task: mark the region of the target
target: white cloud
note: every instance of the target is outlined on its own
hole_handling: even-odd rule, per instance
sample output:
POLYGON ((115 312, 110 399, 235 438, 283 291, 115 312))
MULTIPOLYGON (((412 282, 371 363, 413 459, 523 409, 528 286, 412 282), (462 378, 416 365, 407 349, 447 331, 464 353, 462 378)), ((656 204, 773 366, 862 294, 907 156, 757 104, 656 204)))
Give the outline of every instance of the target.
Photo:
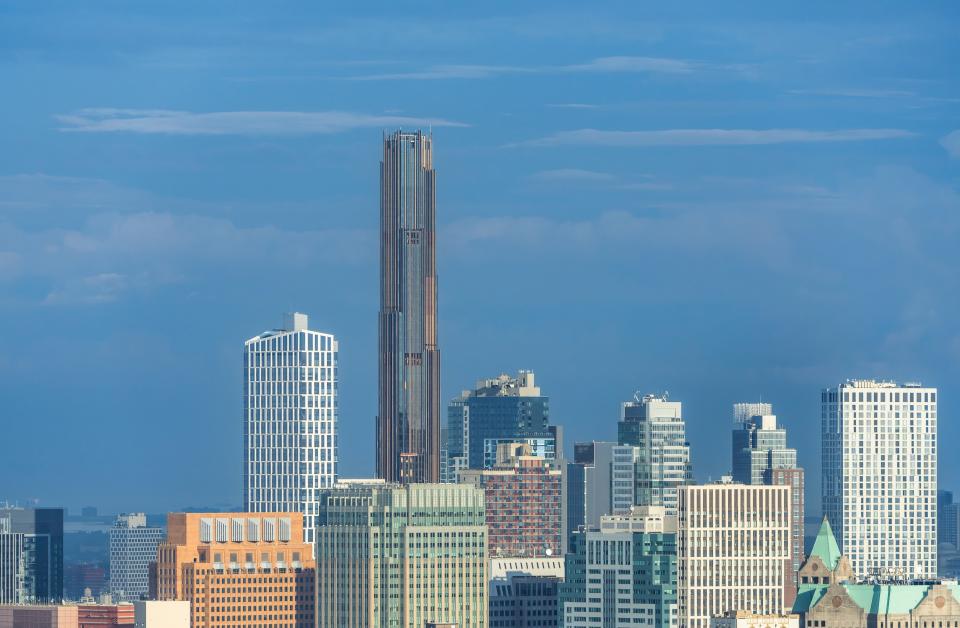
POLYGON ((338 133, 358 128, 449 126, 468 126, 451 120, 388 115, 373 115, 339 111, 304 112, 288 111, 235 111, 202 113, 185 111, 102 108, 88 108, 69 114, 55 116, 63 126, 60 130, 78 132, 124 132, 185 135, 277 135, 338 133))
POLYGON ((952 157, 960 158, 960 130, 956 130, 941 138, 940 143, 952 157))
POLYGON ((558 132, 546 137, 519 142, 510 146, 545 146, 578 145, 633 147, 654 146, 762 145, 789 143, 812 143, 895 139, 913 137, 914 133, 899 129, 849 129, 826 131, 795 129, 678 129, 647 131, 608 131, 593 129, 558 132))
POLYGON ((48 293, 43 304, 52 305, 84 305, 104 303, 115 301, 127 287, 127 279, 124 275, 116 273, 101 273, 95 275, 71 279, 48 293))
POLYGON ((606 182, 616 180, 615 176, 609 173, 586 170, 582 169, 566 168, 540 171, 530 175, 528 178, 533 180, 551 182, 563 181, 590 182, 606 182))
POLYGON ((456 79, 485 79, 514 74, 608 73, 645 73, 668 74, 689 74, 698 69, 718 68, 723 69, 734 69, 734 67, 712 66, 679 59, 637 56, 613 56, 596 58, 588 62, 578 64, 533 66, 450 64, 436 65, 412 72, 398 72, 348 77, 352 80, 372 81, 377 80, 433 80, 456 79))

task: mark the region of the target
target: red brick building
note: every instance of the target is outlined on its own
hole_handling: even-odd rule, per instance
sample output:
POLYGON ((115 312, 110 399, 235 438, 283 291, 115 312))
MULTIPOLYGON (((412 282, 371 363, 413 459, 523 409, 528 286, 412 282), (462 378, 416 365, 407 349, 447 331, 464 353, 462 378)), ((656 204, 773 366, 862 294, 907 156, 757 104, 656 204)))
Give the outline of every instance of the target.
POLYGON ((130 604, 108 605, 86 605, 80 604, 78 608, 78 628, 96 628, 126 626, 134 626, 134 606, 130 604))

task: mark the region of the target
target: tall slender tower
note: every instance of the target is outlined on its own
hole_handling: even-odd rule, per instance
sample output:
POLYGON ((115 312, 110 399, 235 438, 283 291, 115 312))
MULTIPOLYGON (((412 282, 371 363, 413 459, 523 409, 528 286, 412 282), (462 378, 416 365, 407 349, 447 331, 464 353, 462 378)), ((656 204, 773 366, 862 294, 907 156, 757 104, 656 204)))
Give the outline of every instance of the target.
POLYGON ((379 376, 377 434, 377 475, 387 481, 420 483, 440 481, 440 356, 437 344, 436 203, 435 194, 435 172, 432 165, 432 135, 398 131, 384 138, 381 168, 381 188, 379 354, 379 376))

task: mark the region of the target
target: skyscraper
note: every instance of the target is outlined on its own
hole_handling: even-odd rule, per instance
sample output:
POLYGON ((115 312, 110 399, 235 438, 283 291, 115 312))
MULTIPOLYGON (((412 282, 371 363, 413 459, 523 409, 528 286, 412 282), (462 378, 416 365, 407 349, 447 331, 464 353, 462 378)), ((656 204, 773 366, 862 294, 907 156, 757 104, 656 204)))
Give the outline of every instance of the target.
POLYGON ((29 604, 59 602, 63 596, 63 509, 51 508, 28 509, 11 507, 0 507, 0 603, 29 604))
POLYGON ((756 485, 787 485, 791 487, 791 523, 792 585, 786 593, 786 605, 792 605, 796 589, 796 574, 803 559, 805 486, 804 470, 797 465, 797 453, 795 449, 788 448, 786 430, 778 424, 776 416, 772 414, 760 415, 744 419, 737 413, 742 406, 760 406, 755 409, 773 411, 769 404, 734 404, 735 427, 732 436, 732 459, 733 479, 737 482, 756 485))
POLYGON ((480 628, 486 625, 488 609, 487 534, 484 518, 484 492, 472 486, 455 484, 387 484, 375 481, 347 481, 322 492, 321 517, 317 540, 317 628, 339 628, 347 626, 419 628, 432 623, 470 628, 480 628))
POLYGON ((790 534, 790 489, 786 486, 761 486, 726 483, 705 485, 689 485, 680 488, 678 527, 678 595, 679 625, 688 628, 708 628, 712 617, 739 610, 768 615, 781 615, 785 607, 785 597, 792 582, 790 534))
POLYGON ((389 482, 438 482, 440 478, 440 357, 437 341, 436 201, 435 192, 435 173, 432 162, 432 135, 398 131, 383 139, 383 159, 381 163, 379 369, 377 432, 377 474, 389 482))
POLYGON ((842 551, 849 558, 855 575, 861 577, 932 578, 937 571, 937 389, 915 384, 900 385, 892 382, 868 380, 849 380, 840 386, 822 390, 822 481, 824 513, 837 531, 842 551))
POLYGON ((666 397, 649 394, 642 397, 636 395, 634 400, 622 403, 621 419, 618 425, 618 443, 639 448, 635 470, 635 487, 634 504, 644 506, 665 506, 668 515, 676 515, 678 487, 690 483, 692 476, 689 444, 686 439, 685 428, 680 402, 670 401, 666 397))
POLYGON ((110 569, 110 592, 114 602, 138 600, 149 591, 149 563, 156 561, 158 545, 164 540, 165 534, 162 528, 147 525, 147 519, 144 513, 120 514, 109 532, 110 569))
POLYGON ((333 335, 310 330, 306 314, 294 313, 289 315, 283 328, 267 331, 246 341, 244 359, 244 504, 247 512, 301 512, 304 516, 305 542, 313 543, 319 490, 333 485, 336 476, 337 454, 337 420, 338 344, 333 335))
POLYGON ((455 482, 458 470, 490 468, 496 461, 497 445, 523 442, 529 444, 535 454, 550 459, 558 458, 556 432, 549 427, 549 398, 541 394, 541 389, 536 385, 533 371, 520 371, 516 377, 503 374, 498 377, 478 381, 474 390, 466 390, 449 404, 447 416, 447 467, 444 480, 455 482))

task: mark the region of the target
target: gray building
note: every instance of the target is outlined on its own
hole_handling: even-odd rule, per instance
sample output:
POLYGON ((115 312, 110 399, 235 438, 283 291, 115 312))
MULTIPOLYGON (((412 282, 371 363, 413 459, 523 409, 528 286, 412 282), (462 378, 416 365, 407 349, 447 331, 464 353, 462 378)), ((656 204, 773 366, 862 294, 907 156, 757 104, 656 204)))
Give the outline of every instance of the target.
POLYGON ((549 426, 549 400, 535 383, 535 373, 521 370, 515 378, 505 374, 497 377, 478 381, 474 390, 466 390, 449 404, 447 416, 444 481, 455 482, 457 470, 492 468, 496 461, 497 446, 501 444, 522 443, 530 445, 533 454, 551 460, 562 457, 562 444, 556 426, 549 426))
POLYGON ((618 427, 618 444, 638 447, 635 472, 634 504, 644 506, 664 506, 669 514, 676 514, 679 487, 691 483, 692 469, 690 458, 690 448, 685 435, 685 426, 680 402, 668 400, 667 395, 637 394, 633 400, 622 404, 621 417, 618 427))
POLYGON ((490 570, 489 609, 489 628, 528 628, 555 627, 560 625, 559 604, 559 589, 564 577, 564 559, 559 557, 492 559, 490 570))
POLYGON ((63 528, 64 510, 57 508, 42 508, 36 509, 1 507, 0 512, 0 604, 30 604, 59 602, 63 596, 63 528))
POLYGON ((138 600, 149 592, 149 564, 157 560, 157 546, 165 540, 164 528, 148 526, 145 513, 119 514, 109 534, 110 570, 110 592, 114 603, 118 602, 138 600))
POLYGON ((398 131, 383 138, 383 158, 381 165, 379 360, 377 435, 377 475, 389 482, 436 482, 440 480, 441 441, 440 354, 437 342, 437 300, 435 172, 432 161, 432 134, 398 131))

